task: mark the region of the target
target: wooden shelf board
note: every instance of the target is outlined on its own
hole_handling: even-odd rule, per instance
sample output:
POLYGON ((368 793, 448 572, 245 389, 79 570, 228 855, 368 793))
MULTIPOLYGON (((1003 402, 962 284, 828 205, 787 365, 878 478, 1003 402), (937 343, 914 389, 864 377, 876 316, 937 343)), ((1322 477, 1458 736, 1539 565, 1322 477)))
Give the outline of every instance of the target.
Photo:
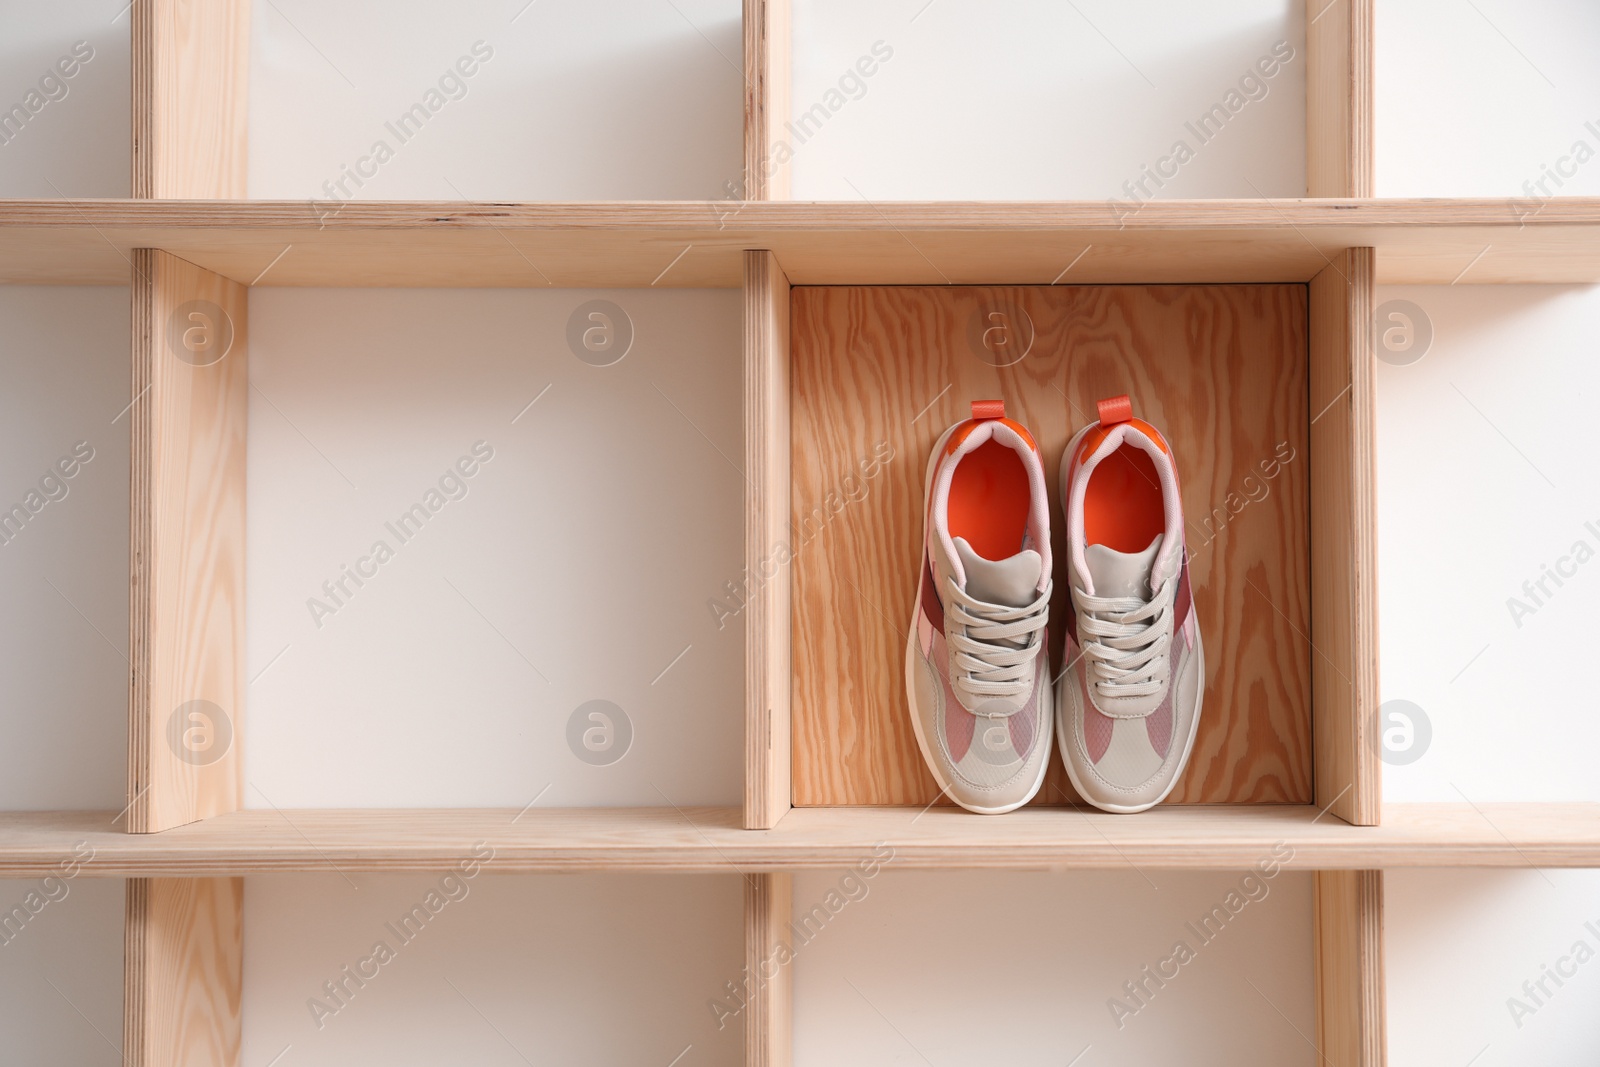
POLYGON ((93 877, 209 877, 281 872, 435 871, 451 868, 482 842, 494 848, 491 871, 762 871, 848 867, 883 843, 894 850, 893 867, 925 869, 997 868, 1002 869, 1243 868, 1269 858, 1280 843, 1294 850, 1287 866, 1298 869, 1371 869, 1409 867, 1600 867, 1600 804, 1388 805, 1381 827, 1353 827, 1311 806, 1166 806, 1138 816, 1115 816, 1074 808, 1030 809, 991 819, 946 809, 886 808, 794 808, 773 830, 743 830, 738 808, 550 809, 518 813, 513 809, 239 811, 156 834, 128 835, 114 828, 111 813, 11 813, 0 815, 0 878, 37 878, 51 872, 82 843, 95 851, 81 872, 93 877))
POLYGON ((631 287, 737 287, 742 281, 742 250, 772 249, 793 284, 997 284, 1306 281, 1346 247, 1376 247, 1379 283, 1600 282, 1600 198, 1574 197, 1537 205, 1509 199, 1415 200, 1338 199, 1154 201, 1134 209, 1111 201, 898 203, 713 201, 545 203, 51 200, 0 200, 0 284, 124 284, 131 275, 129 251, 137 247, 161 248, 237 282, 278 286, 631 287))

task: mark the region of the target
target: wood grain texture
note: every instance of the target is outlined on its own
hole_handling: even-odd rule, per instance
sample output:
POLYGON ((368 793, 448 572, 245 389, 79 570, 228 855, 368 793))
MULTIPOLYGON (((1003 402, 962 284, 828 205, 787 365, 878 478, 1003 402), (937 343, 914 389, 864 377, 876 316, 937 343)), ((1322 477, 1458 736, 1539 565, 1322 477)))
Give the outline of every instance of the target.
POLYGON ((1318 1047, 1327 1067, 1382 1067, 1387 1058, 1383 939, 1383 872, 1379 870, 1316 871, 1314 885, 1315 930, 1314 953, 1317 979, 1318 1047))
POLYGON ((739 287, 746 248, 774 251, 793 284, 1045 284, 1063 278, 1074 283, 1307 282, 1347 247, 1376 247, 1382 283, 1600 283, 1600 198, 1560 197, 1536 206, 1517 199, 1148 201, 1134 214, 1118 215, 1101 202, 954 203, 706 202, 513 204, 442 202, 217 202, 98 200, 0 201, 0 281, 22 284, 125 284, 132 247, 158 247, 238 282, 288 286, 640 286, 739 287))
POLYGON ((241 1044, 243 878, 137 878, 128 880, 126 891, 123 1060, 127 1067, 238 1067, 241 1044))
POLYGON ((1374 69, 1373 50, 1374 0, 1305 0, 1307 62, 1306 95, 1307 196, 1351 198, 1374 196, 1374 69))
POLYGON ((0 878, 40 878, 50 873, 82 842, 95 850, 81 877, 226 877, 285 872, 442 872, 453 868, 481 841, 494 849, 493 869, 510 872, 613 871, 753 872, 852 867, 881 843, 893 849, 895 869, 1244 869, 1281 842, 1293 848, 1292 869, 1600 867, 1600 805, 1596 803, 1392 805, 1378 827, 1354 827, 1309 805, 1160 806, 1133 819, 1089 810, 1024 809, 994 820, 939 807, 919 816, 905 808, 795 808, 772 830, 744 830, 740 808, 552 809, 483 809, 237 811, 154 835, 131 835, 112 830, 112 812, 0 813, 0 878))
POLYGON ((746 978, 751 992, 745 1014, 746 1067, 789 1067, 792 1061, 793 1005, 793 963, 782 962, 776 947, 793 939, 787 930, 792 918, 792 876, 786 873, 747 874, 745 881, 746 978))
POLYGON ((791 94, 792 15, 791 0, 743 0, 745 102, 744 123, 745 164, 744 200, 786 200, 790 194, 790 169, 786 155, 773 151, 780 131, 789 119, 791 94))
MULTIPOLYGON (((1172 793, 1172 803, 1309 802, 1312 788, 1308 627, 1306 297, 1304 286, 953 288, 796 288, 793 315, 793 519, 797 546, 794 595, 794 799, 795 805, 930 804, 940 793, 914 742, 904 690, 903 651, 916 588, 927 454, 944 428, 967 415, 968 400, 996 397, 1035 434, 1045 459, 1055 557, 1065 558, 1065 526, 1055 494, 1060 453, 1073 432, 1093 419, 1097 399, 1128 392, 1138 413, 1158 425, 1173 444, 1183 488, 1195 602, 1206 647, 1207 683, 1200 730, 1188 768, 1172 793), (1001 368, 979 337, 999 314, 1027 355, 1001 368)), ((1051 661, 1059 671, 1062 622, 1070 613, 1066 583, 1059 581, 1051 612, 1051 661)), ((1077 799, 1055 757, 1038 803, 1057 804, 1077 799)))
POLYGON ((790 286, 775 257, 770 252, 746 252, 744 346, 744 400, 745 466, 747 486, 744 619, 745 635, 745 825, 749 828, 770 828, 789 811, 791 800, 791 582, 789 515, 790 483, 790 387, 789 356, 790 286))
POLYGON ((134 256, 131 428, 132 454, 130 591, 129 830, 136 833, 157 831, 238 808, 240 802, 239 739, 244 686, 245 459, 248 373, 245 288, 163 252, 139 249, 134 256))
POLYGON ((131 5, 133 198, 241 199, 247 196, 248 109, 247 104, 250 16, 250 0, 142 0, 131 5))
POLYGON ((1373 250, 1352 249, 1338 256, 1311 284, 1310 396, 1313 419, 1310 432, 1312 617, 1310 629, 1316 764, 1316 803, 1349 822, 1369 826, 1379 821, 1381 800, 1381 766, 1374 738, 1378 701, 1377 562, 1374 421, 1373 250))

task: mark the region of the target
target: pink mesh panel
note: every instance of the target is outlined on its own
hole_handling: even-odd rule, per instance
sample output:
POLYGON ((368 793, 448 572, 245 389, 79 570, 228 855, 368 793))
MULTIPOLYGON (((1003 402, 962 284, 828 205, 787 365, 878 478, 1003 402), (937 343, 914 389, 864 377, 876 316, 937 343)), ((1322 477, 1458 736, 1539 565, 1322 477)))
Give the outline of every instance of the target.
POLYGON ((1168 755, 1173 729, 1172 699, 1171 686, 1168 693, 1159 706, 1145 721, 1148 737, 1155 752, 1164 759, 1168 755))
POLYGON ((948 649, 943 633, 937 630, 933 637, 933 654, 931 660, 939 677, 943 693, 945 742, 953 762, 959 763, 969 751, 974 735, 976 717, 962 706, 954 693, 949 680, 950 669, 948 649))
POLYGON ((950 689, 948 681, 944 682, 946 694, 945 720, 946 742, 953 762, 959 763, 969 751, 974 736, 976 717, 958 703, 950 689))
POLYGON ((1078 670, 1078 676, 1084 719, 1083 725, 1086 748, 1091 762, 1096 763, 1104 756, 1110 745, 1114 724, 1114 720, 1102 714, 1094 705, 1090 699, 1087 687, 1086 671, 1078 670))
POLYGON ((1145 721, 1148 737, 1155 752, 1164 759, 1169 754, 1173 731, 1173 704, 1178 686, 1178 673, 1183 649, 1175 639, 1171 644, 1169 654, 1169 682, 1167 691, 1158 707, 1145 721))
MULTIPOLYGON (((1085 743, 1091 762, 1097 763, 1104 755, 1111 741, 1113 721, 1099 712, 1089 698, 1086 673, 1082 666, 1075 625, 1067 633, 1063 650, 1064 664, 1078 664, 1074 672, 1079 690, 1084 717, 1083 722, 1085 743)), ((1075 624, 1075 611, 1071 617, 1075 624)))
POLYGON ((1035 734, 1034 720, 1038 696, 1037 684, 1033 694, 1022 709, 1009 717, 1008 724, 1011 743, 1019 757, 1027 760, 1035 734))

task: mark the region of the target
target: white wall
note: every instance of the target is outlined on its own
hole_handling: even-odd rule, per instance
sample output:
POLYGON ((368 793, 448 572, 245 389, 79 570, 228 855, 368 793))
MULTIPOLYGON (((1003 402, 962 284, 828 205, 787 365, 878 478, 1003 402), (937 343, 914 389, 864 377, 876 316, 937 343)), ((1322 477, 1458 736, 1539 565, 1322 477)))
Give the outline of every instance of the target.
POLYGON ((64 876, 68 868, 58 868, 63 872, 42 880, 0 880, 0 919, 11 917, 11 925, 0 928, 0 1036, 5 1062, 41 1067, 112 1067, 122 1063, 122 972, 124 881, 64 876), (13 917, 19 907, 27 921, 13 917))
MULTIPOLYGON (((1409 301, 1431 325, 1432 345, 1423 358, 1407 365, 1380 363, 1377 377, 1381 679, 1383 701, 1406 700, 1421 708, 1431 727, 1431 743, 1418 734, 1410 752, 1387 752, 1383 791, 1387 801, 1600 800, 1591 754, 1600 738, 1579 678, 1600 637, 1600 563, 1560 562, 1582 541, 1600 558, 1600 488, 1585 441, 1600 380, 1591 338, 1600 322, 1600 289, 1589 287, 1380 287, 1376 302, 1409 301), (1530 594, 1522 587, 1557 565, 1573 574, 1530 594)), ((1394 746, 1405 746, 1404 724, 1389 720, 1394 746)))
POLYGON ((129 449, 128 290, 121 288, 0 287, 0 500, 0 512, 21 507, 28 520, 17 529, 15 518, 0 527, 0 599, 7 607, 0 645, 0 704, 5 740, 0 746, 0 810, 96 808, 118 810, 126 803, 129 449))
POLYGON ((1600 194, 1600 148, 1600 69, 1593 61, 1595 41, 1600 38, 1600 8, 1583 0, 1477 0, 1468 3, 1406 0, 1379 0, 1376 11, 1376 189, 1379 196, 1499 196, 1536 199, 1521 206, 1530 211, 1547 195, 1600 194), (1561 183, 1547 179, 1543 190, 1523 187, 1554 172, 1561 183), (1573 151, 1580 140, 1588 149, 1573 151))
POLYGON ((708 1004, 742 976, 741 881, 737 874, 688 876, 496 876, 491 859, 475 877, 410 875, 343 877, 338 873, 250 878, 246 887, 243 1063, 314 1067, 379 1062, 397 1067, 466 1063, 485 1066, 536 1063, 731 1065, 743 1062, 742 1030, 736 1021, 719 1030, 708 1004), (418 905, 434 910, 429 921, 401 928, 400 919, 418 905), (333 999, 323 984, 343 980, 347 993, 333 999), (341 973, 346 966, 371 977, 360 984, 341 973), (391 951, 386 962, 376 962, 379 941, 391 951))
POLYGON ((129 17, 126 0, 77 0, 47 4, 12 1, 0 5, 0 119, 20 105, 29 113, 25 123, 0 126, 0 198, 123 197, 130 195, 130 106, 129 17))
POLYGON ((1223 4, 1109 2, 977 4, 948 0, 899 0, 878 4, 810 0, 796 4, 792 148, 793 196, 798 199, 1003 199, 1304 196, 1304 5, 1290 0, 1244 0, 1223 4), (1216 103, 1236 109, 1219 131, 1202 137, 1186 126, 1216 103), (1281 41, 1288 61, 1227 99, 1281 41), (1162 167, 1170 177, 1130 192, 1123 183, 1140 181, 1145 167, 1162 167), (1182 140, 1192 156, 1180 162, 1173 147, 1182 140), (803 127, 799 118, 821 106, 803 127))
POLYGON ((742 798, 742 627, 738 618, 720 627, 707 603, 742 573, 741 303, 737 291, 450 291, 258 289, 252 293, 247 616, 250 682, 244 731, 248 805, 256 807, 427 806, 621 805, 734 804, 742 798), (586 364, 568 347, 568 321, 594 299, 609 299, 632 324, 632 350, 609 367, 586 364), (633 725, 632 748, 605 766, 584 762, 568 744, 569 718, 591 699, 611 701, 633 725), (494 456, 404 544, 390 526, 481 440, 494 456), (377 573, 336 600, 322 589, 347 565, 377 573), (361 563, 380 540, 395 552, 387 563, 361 563))
POLYGON ((1594 1063, 1600 1040, 1600 916, 1600 871, 1444 870, 1390 872, 1386 880, 1389 1063, 1395 1067, 1430 1064, 1471 1063, 1476 1067, 1594 1063))
POLYGON ((807 872, 794 877, 796 920, 820 906, 835 913, 800 946, 795 964, 795 1060, 801 1066, 958 1063, 1138 1065, 1178 1061, 1197 1067, 1245 1063, 1316 1064, 1317 1055, 1301 1034, 1314 1034, 1310 875, 1287 871, 1245 883, 1246 872, 1124 871, 1048 873, 894 871, 891 862, 869 878, 853 872, 807 872), (1194 952, 1191 961, 1166 968, 1177 975, 1140 1005, 1123 988, 1171 957, 1179 940, 1194 952), (1230 906, 1229 893, 1249 901, 1205 943, 1191 929, 1216 905, 1230 906), (1113 997, 1136 1011, 1113 1014, 1113 997))
POLYGON ((325 4, 312 0, 278 0, 253 5, 250 101, 250 195, 261 199, 717 199, 741 176, 743 86, 740 0, 607 0, 475 0, 442 4, 425 2, 325 4), (420 132, 398 126, 398 116, 420 103, 432 110, 420 132), (371 176, 338 186, 345 166, 371 176), (472 75, 456 80, 449 75, 462 60, 472 75))

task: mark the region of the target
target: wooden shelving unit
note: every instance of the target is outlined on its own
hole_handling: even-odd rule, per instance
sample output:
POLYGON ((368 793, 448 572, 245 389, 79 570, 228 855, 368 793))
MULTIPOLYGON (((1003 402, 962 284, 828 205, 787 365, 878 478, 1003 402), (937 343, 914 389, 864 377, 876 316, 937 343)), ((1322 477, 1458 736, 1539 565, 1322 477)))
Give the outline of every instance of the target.
MULTIPOLYGON (((133 447, 129 809, 124 813, 0 814, 0 876, 39 877, 82 840, 96 848, 92 877, 127 877, 125 1061, 134 1067, 239 1066, 243 876, 266 872, 443 870, 479 839, 495 843, 498 870, 736 872, 745 878, 747 959, 759 962, 790 917, 791 871, 846 866, 882 843, 909 869, 1235 868, 1251 865, 1276 844, 1293 848, 1288 868, 1315 871, 1319 1050, 1334 1067, 1383 1063, 1383 868, 1423 866, 1600 866, 1600 805, 1383 806, 1373 728, 1377 697, 1372 294, 1376 283, 1600 282, 1600 199, 1557 199, 1529 218, 1499 200, 1373 200, 1371 0, 1312 0, 1308 7, 1307 198, 1150 202, 1131 212, 1103 203, 794 203, 770 146, 788 108, 789 10, 785 0, 745 0, 746 200, 645 203, 284 202, 243 200, 248 31, 242 5, 157 1, 134 5, 134 200, 0 201, 0 284, 130 284, 133 296, 133 447), (244 482, 249 286, 743 287, 746 557, 753 572, 785 536, 806 487, 795 475, 817 443, 797 413, 791 320, 802 286, 1052 286, 1070 264, 1074 286, 1275 283, 1302 295, 1304 336, 1288 388, 1318 417, 1298 429, 1309 454, 1303 490, 1309 533, 1285 566, 1305 579, 1305 759, 1274 804, 1249 779, 1238 797, 1220 788, 1133 818, 1048 806, 989 820, 926 805, 912 780, 900 807, 864 806, 799 776, 811 761, 849 759, 805 740, 802 723, 871 709, 816 705, 815 657, 807 659, 794 631, 825 616, 797 595, 794 571, 784 567, 752 594, 746 619, 744 808, 246 812, 236 745, 218 762, 178 760, 166 740, 169 709, 203 699, 237 722, 243 707, 244 482), (231 320, 227 358, 174 361, 165 331, 173 310, 199 300, 231 320)), ((747 1063, 785 1065, 792 1040, 790 979, 767 983, 745 1018, 747 1063)))

